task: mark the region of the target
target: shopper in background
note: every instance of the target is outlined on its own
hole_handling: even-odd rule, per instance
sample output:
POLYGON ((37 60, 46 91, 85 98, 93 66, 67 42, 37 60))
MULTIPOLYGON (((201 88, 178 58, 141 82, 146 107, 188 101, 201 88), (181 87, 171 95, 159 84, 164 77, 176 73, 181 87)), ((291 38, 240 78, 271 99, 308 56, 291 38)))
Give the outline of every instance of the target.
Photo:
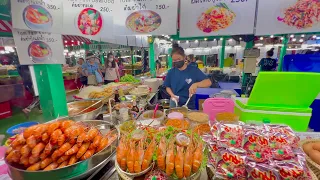
POLYGON ((234 54, 230 54, 229 57, 224 60, 224 67, 230 67, 234 65, 234 54))
POLYGON ((198 63, 197 65, 196 60, 193 54, 189 54, 191 55, 188 55, 189 66, 198 67, 198 63))
POLYGON ((108 53, 107 56, 107 60, 105 62, 105 84, 107 84, 111 82, 114 82, 115 80, 120 79, 119 70, 119 68, 117 64, 114 60, 114 55, 112 53, 108 53))
POLYGON ((274 48, 273 48, 268 51, 267 50, 266 57, 267 58, 262 58, 259 63, 258 65, 260 66, 260 71, 275 71, 277 66, 276 60, 271 57, 274 55, 274 48))
POLYGON ((88 80, 88 85, 101 85, 103 81, 103 77, 99 67, 99 65, 96 61, 97 57, 92 53, 88 52, 86 56, 87 63, 85 63, 82 65, 82 69, 84 73, 88 80))
POLYGON ((159 60, 156 60, 156 73, 159 74, 160 74, 161 66, 161 64, 159 60))
POLYGON ((83 63, 84 65, 84 60, 83 58, 79 58, 77 62, 77 72, 75 80, 75 82, 76 84, 79 76, 80 81, 82 85, 86 86, 88 85, 88 81, 87 77, 84 72, 82 68, 83 63))
POLYGON ((124 70, 124 68, 123 59, 119 59, 118 64, 118 69, 120 78, 121 77, 125 75, 124 70))
POLYGON ((173 47, 171 54, 174 68, 170 69, 166 77, 164 84, 168 93, 171 97, 170 106, 173 107, 175 106, 174 100, 177 101, 179 106, 183 106, 186 102, 190 95, 193 95, 190 100, 188 104, 188 109, 195 109, 195 95, 197 88, 203 88, 210 87, 212 83, 204 73, 198 68, 188 65, 183 48, 179 47, 176 43, 173 47))

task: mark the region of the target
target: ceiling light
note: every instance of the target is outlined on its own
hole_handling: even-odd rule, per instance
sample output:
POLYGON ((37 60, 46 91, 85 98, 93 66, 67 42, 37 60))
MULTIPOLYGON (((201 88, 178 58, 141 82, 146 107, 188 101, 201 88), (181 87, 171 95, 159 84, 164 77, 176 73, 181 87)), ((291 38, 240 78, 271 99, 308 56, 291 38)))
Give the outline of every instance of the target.
POLYGON ((259 43, 255 44, 255 46, 263 46, 263 44, 262 43, 259 43))
POLYGON ((172 37, 170 40, 171 41, 173 41, 172 37))
POLYGON ((232 39, 230 39, 227 41, 232 42, 232 39))
POLYGON ((312 38, 314 38, 314 39, 318 37, 315 35, 313 35, 312 38))
POLYGON ((274 38, 274 35, 271 35, 270 38, 274 38))
POLYGON ((67 43, 67 41, 64 42, 67 43))
POLYGON ((207 41, 207 38, 204 38, 205 41, 207 41))
POLYGON ((241 41, 242 39, 240 36, 239 40, 241 41))
POLYGON ((303 42, 304 40, 305 39, 300 39, 299 42, 303 42))
POLYGON ((221 42, 223 39, 224 38, 220 38, 221 42))
POLYGON ((198 43, 198 40, 196 40, 193 42, 198 43))
POLYGON ((292 38, 295 36, 293 34, 289 36, 292 38))
POLYGON ((260 36, 260 40, 263 40, 265 38, 261 37, 260 36))
POLYGON ((293 38, 292 41, 295 42, 296 40, 296 38, 293 38))
POLYGON ((187 43, 189 43, 188 39, 186 42, 187 43))
POLYGON ((301 37, 305 37, 304 33, 303 35, 302 33, 301 37))
POLYGON ((176 41, 178 42, 179 45, 180 43, 180 41, 176 41))
POLYGON ((285 38, 283 37, 279 38, 282 40, 285 38))

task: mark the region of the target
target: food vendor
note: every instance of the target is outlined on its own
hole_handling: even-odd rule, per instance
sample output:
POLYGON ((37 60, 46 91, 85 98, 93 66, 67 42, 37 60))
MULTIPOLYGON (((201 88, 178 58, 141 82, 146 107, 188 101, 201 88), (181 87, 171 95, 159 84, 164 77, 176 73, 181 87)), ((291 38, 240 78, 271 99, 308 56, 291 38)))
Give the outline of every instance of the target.
MULTIPOLYGON (((212 82, 208 78, 199 68, 192 66, 188 66, 188 62, 185 54, 184 49, 175 44, 173 47, 171 55, 173 63, 173 67, 168 73, 165 80, 164 85, 166 88, 166 90, 171 97, 170 104, 171 107, 175 107, 174 99, 178 102, 178 106, 183 106, 186 102, 190 95, 196 93, 197 88, 206 88, 211 86, 212 82)), ((195 109, 195 96, 192 96, 188 104, 188 109, 195 109)))

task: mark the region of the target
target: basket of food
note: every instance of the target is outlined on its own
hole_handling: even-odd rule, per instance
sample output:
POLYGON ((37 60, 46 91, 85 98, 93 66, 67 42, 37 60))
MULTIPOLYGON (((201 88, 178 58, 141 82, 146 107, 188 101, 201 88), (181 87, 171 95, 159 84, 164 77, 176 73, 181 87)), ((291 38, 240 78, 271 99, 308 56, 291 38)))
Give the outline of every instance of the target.
POLYGON ((320 139, 310 139, 306 140, 303 140, 299 142, 299 144, 303 149, 303 150, 306 154, 307 155, 306 158, 309 168, 311 169, 318 179, 320 179, 320 139))
POLYGON ((89 121, 77 122, 70 120, 59 120, 48 123, 36 125, 27 128, 23 133, 19 134, 16 138, 10 145, 7 151, 5 160, 8 166, 9 173, 12 179, 48 179, 68 179, 79 176, 82 174, 90 172, 95 169, 106 159, 110 157, 113 152, 112 146, 117 146, 118 140, 118 133, 114 126, 104 121, 89 121))

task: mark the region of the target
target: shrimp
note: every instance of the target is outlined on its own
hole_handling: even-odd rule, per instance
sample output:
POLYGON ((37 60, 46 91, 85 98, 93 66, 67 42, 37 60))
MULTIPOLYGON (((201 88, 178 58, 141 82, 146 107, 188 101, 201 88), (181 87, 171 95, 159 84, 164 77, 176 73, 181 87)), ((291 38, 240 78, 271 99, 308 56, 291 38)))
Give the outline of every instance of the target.
POLYGON ((92 142, 93 147, 97 148, 99 145, 101 141, 102 137, 103 136, 100 135, 96 136, 93 140, 93 144, 92 142))
POLYGON ((79 148, 77 144, 76 144, 74 145, 73 146, 73 147, 67 151, 66 150, 65 155, 69 155, 67 156, 75 154, 78 152, 79 148))
POLYGON ((165 169, 165 164, 166 166, 165 160, 167 147, 165 146, 167 145, 166 142, 166 138, 164 135, 160 140, 160 141, 157 151, 157 164, 159 168, 160 169, 164 171, 165 169))
POLYGON ((29 159, 29 164, 32 165, 36 163, 40 160, 40 157, 38 156, 30 156, 29 159))
POLYGON ((21 157, 20 160, 19 164, 21 164, 25 166, 26 167, 30 166, 29 165, 29 158, 27 157, 21 157))
POLYGON ((177 175, 179 179, 183 178, 184 174, 183 173, 184 157, 184 148, 179 146, 177 146, 177 154, 175 156, 175 162, 174 160, 175 166, 175 170, 177 175))
POLYGON ((80 134, 77 139, 77 143, 80 148, 83 142, 87 137, 87 134, 84 132, 80 134))
POLYGON ((88 131, 88 135, 86 140, 85 141, 87 142, 92 141, 95 137, 99 135, 100 131, 96 128, 92 128, 88 131))
POLYGON ((62 168, 67 166, 68 164, 68 160, 63 162, 58 166, 58 168, 62 168))
POLYGON ((45 168, 44 171, 47 171, 55 169, 60 165, 56 162, 54 162, 52 163, 45 168))
POLYGON ((184 158, 184 166, 183 171, 184 177, 188 178, 191 174, 193 161, 193 153, 194 149, 192 141, 192 139, 188 146, 185 153, 184 158))
POLYGON ((18 136, 17 134, 15 141, 16 141, 18 145, 23 145, 27 142, 26 141, 23 135, 23 134, 19 134, 18 136))
POLYGON ((90 143, 88 142, 86 143, 85 143, 80 147, 78 153, 77 151, 76 158, 78 159, 84 154, 85 154, 90 145, 90 143))
POLYGON ((48 125, 46 124, 40 124, 42 125, 38 125, 38 127, 34 129, 34 137, 37 139, 41 138, 43 133, 45 133, 47 131, 48 127, 48 125))
POLYGON ((78 159, 77 157, 76 159, 76 155, 72 155, 74 156, 71 156, 70 161, 69 159, 68 165, 72 165, 76 163, 78 159))
POLYGON ((66 139, 65 135, 63 134, 61 135, 60 135, 57 141, 58 141, 58 146, 61 146, 65 143, 66 139))
POLYGON ((60 129, 56 129, 51 135, 50 143, 53 144, 57 144, 59 136, 61 136, 63 134, 61 130, 60 129))
POLYGON ((40 159, 43 160, 49 156, 49 154, 47 154, 44 152, 42 152, 40 156, 40 159))
POLYGON ((28 127, 28 128, 24 130, 23 135, 25 139, 27 139, 32 135, 34 134, 34 129, 38 126, 36 125, 34 126, 28 127))
POLYGON ((27 167, 27 171, 36 171, 40 170, 41 167, 40 162, 34 164, 28 168, 27 167))
POLYGON ((45 144, 41 142, 37 144, 32 150, 32 156, 39 156, 41 152, 42 152, 45 147, 45 144))
POLYGON ((26 141, 27 144, 30 148, 34 148, 37 144, 37 140, 36 140, 35 136, 31 135, 26 141))
POLYGON ((90 149, 92 150, 87 150, 85 154, 81 157, 81 160, 84 160, 90 158, 92 155, 93 157, 93 155, 95 151, 94 149, 90 149))
POLYGON ((58 149, 59 153, 58 156, 62 156, 65 152, 72 148, 72 145, 68 142, 64 144, 58 149))
POLYGON ((130 146, 129 144, 130 149, 128 150, 127 159, 127 166, 130 173, 134 173, 134 164, 135 156, 134 158, 135 154, 135 143, 134 141, 130 141, 130 146))
POLYGON ((54 131, 60 127, 61 123, 60 121, 56 121, 56 122, 50 124, 48 128, 48 132, 47 130, 48 135, 51 135, 54 131))
POLYGON ((134 172, 137 173, 141 172, 141 167, 144 155, 144 139, 140 141, 139 142, 137 149, 136 148, 135 153, 134 157, 135 155, 134 168, 134 172))
POLYGON ((96 152, 100 152, 102 150, 107 146, 109 141, 108 138, 104 137, 101 139, 101 140, 99 145, 96 151, 96 152))
POLYGON ((61 129, 64 133, 66 129, 67 129, 75 123, 75 122, 71 120, 66 120, 68 121, 63 121, 61 124, 61 129))
POLYGON ((47 166, 53 162, 52 158, 48 158, 44 159, 44 160, 40 162, 40 166, 42 170, 43 169, 47 167, 47 166))
POLYGON ((127 143, 124 137, 123 136, 120 140, 120 142, 117 148, 116 153, 116 158, 119 165, 122 170, 126 170, 127 167, 126 166, 127 157, 128 149, 126 143, 127 143))
POLYGON ((174 152, 174 140, 173 138, 169 144, 166 155, 166 173, 169 177, 170 176, 173 174, 174 168, 174 159, 175 161, 174 152))
POLYGON ((9 163, 13 162, 17 162, 15 163, 19 162, 19 161, 21 157, 20 152, 16 150, 11 151, 7 156, 6 159, 9 163))
POLYGON ((69 139, 76 139, 81 133, 85 132, 85 128, 81 125, 76 125, 78 126, 72 126, 75 128, 68 134, 66 134, 69 139))
POLYGON ((45 146, 44 153, 48 155, 51 154, 51 153, 53 149, 53 147, 50 142, 45 146))
POLYGON ((70 156, 64 155, 65 156, 61 156, 57 161, 58 165, 59 164, 65 161, 69 160, 70 156))
POLYGON ((48 143, 49 142, 49 138, 50 138, 47 132, 42 135, 42 140, 44 143, 48 143))
POLYGON ((55 161, 60 157, 60 153, 58 149, 56 150, 52 153, 51 158, 55 161))
POLYGON ((150 166, 152 159, 154 151, 156 147, 156 143, 155 139, 153 139, 146 150, 145 153, 142 165, 142 171, 146 169, 150 166))
POLYGON ((31 152, 31 148, 27 145, 25 145, 20 149, 20 153, 22 157, 26 157, 29 156, 30 152, 31 152))
POLYGON ((197 172, 202 162, 203 154, 202 155, 203 151, 202 153, 203 149, 203 143, 201 142, 199 142, 197 147, 193 155, 192 171, 195 172, 197 172))

